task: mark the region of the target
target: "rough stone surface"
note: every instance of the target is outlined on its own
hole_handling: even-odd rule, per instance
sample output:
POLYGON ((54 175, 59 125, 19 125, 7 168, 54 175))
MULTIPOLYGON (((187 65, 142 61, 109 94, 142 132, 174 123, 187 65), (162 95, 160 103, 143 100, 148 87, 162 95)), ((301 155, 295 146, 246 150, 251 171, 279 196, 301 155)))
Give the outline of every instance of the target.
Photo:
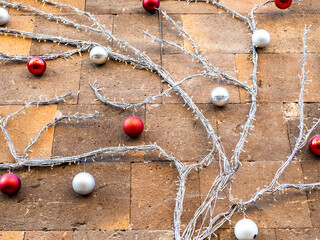
MULTIPOLYGON (((123 63, 108 61, 103 66, 98 66, 94 64, 87 58, 83 59, 81 75, 79 104, 102 104, 96 98, 93 90, 89 84, 96 82, 100 88, 100 94, 110 101, 116 101, 121 102, 122 100, 127 103, 139 103, 149 96, 151 96, 159 94, 161 90, 161 82, 159 76, 149 71, 146 71, 134 69, 129 65, 127 66, 123 63)), ((152 102, 157 103, 161 103, 161 98, 157 98, 152 102)))
MULTIPOLYGON (((58 59, 54 61, 50 61, 47 65, 46 72, 41 77, 33 75, 29 72, 25 63, 20 64, 14 63, 0 64, 1 78, 0 87, 3 91, 0 92, 0 104, 23 104, 30 101, 37 100, 41 97, 41 99, 51 99, 57 96, 63 95, 67 92, 72 91, 77 94, 79 88, 81 61, 81 57, 76 57, 71 61, 66 61, 62 59, 58 59)), ((67 101, 68 104, 75 103, 77 99, 67 101)))
MULTIPOLYGON (((293 148, 297 137, 299 136, 299 118, 300 110, 297 105, 296 103, 293 108, 294 109, 290 111, 293 115, 287 118, 288 135, 290 142, 291 148, 293 148)), ((300 161, 302 161, 312 163, 316 163, 319 159, 319 158, 310 152, 308 148, 308 144, 310 139, 319 133, 320 128, 318 127, 311 135, 308 140, 306 145, 305 145, 297 155, 296 158, 300 161)), ((312 103, 308 104, 305 104, 304 111, 304 115, 305 119, 304 122, 309 129, 312 127, 314 120, 317 116, 320 105, 319 103, 312 103)), ((291 108, 286 103, 285 108, 288 109, 292 109, 292 106, 291 108)))
POLYGON ((16 231, 0 231, 0 239, 3 240, 24 240, 24 234, 25 234, 24 232, 16 231))
MULTIPOLYGON (((284 161, 290 152, 290 148, 287 133, 286 122, 282 112, 282 104, 271 104, 260 104, 256 113, 256 119, 254 123, 254 128, 251 130, 244 147, 245 152, 242 152, 241 159, 245 160, 268 161, 284 161)), ((232 151, 238 141, 249 112, 249 105, 243 104, 230 104, 224 108, 217 110, 218 133, 221 137, 223 143, 228 157, 231 157, 233 153, 232 151)))
POLYGON ((320 235, 320 230, 316 228, 312 229, 301 229, 297 228, 299 229, 277 229, 276 232, 276 239, 279 240, 293 239, 302 240, 318 239, 320 235))
MULTIPOLYGON (((299 162, 300 160, 304 176, 304 183, 310 183, 319 181, 319 175, 320 169, 319 158, 310 152, 308 148, 308 144, 311 138, 319 133, 319 126, 308 140, 306 146, 303 147, 296 157, 299 162)), ((312 190, 307 192, 308 201, 312 223, 314 227, 319 227, 320 213, 320 209, 319 202, 320 196, 319 191, 312 190)), ((298 116, 299 116, 297 112, 296 115, 292 114, 288 119, 287 123, 288 129, 288 133, 290 140, 291 148, 293 148, 295 143, 295 139, 299 134, 298 123, 299 125, 298 116)), ((317 115, 319 107, 319 103, 311 103, 305 105, 305 123, 308 128, 311 128, 314 119, 317 115)), ((292 109, 288 105, 287 108, 292 109)), ((294 110, 290 112, 295 112, 294 110)))
MULTIPOLYGON (((240 103, 239 88, 236 86, 231 86, 224 83, 221 77, 208 78, 200 77, 198 78, 194 78, 185 82, 181 87, 190 95, 195 103, 210 103, 210 93, 215 87, 222 86, 226 88, 229 92, 230 96, 229 103, 240 103)), ((172 75, 177 82, 191 75, 200 74, 203 70, 202 64, 192 61, 191 57, 185 54, 175 54, 168 56, 164 56, 163 61, 164 67, 170 72, 172 72, 172 75), (188 63, 188 67, 185 67, 186 63, 188 63)), ((224 71, 230 75, 236 78, 235 68, 234 55, 230 54, 208 54, 206 57, 214 64, 220 69, 224 71)), ((169 97, 163 97, 164 103, 181 103, 183 102, 182 98, 173 91, 169 94, 169 97)), ((164 91, 168 88, 168 84, 164 84, 164 91)))
POLYGON ((51 231, 47 232, 26 232, 24 240, 34 240, 38 239, 49 240, 58 240, 56 239, 63 240, 73 240, 73 232, 71 231, 51 231))
MULTIPOLYGON (((276 238, 274 229, 259 229, 258 235, 257 239, 262 240, 275 240, 278 238, 276 238)), ((222 240, 237 240, 234 233, 234 229, 221 229, 223 230, 219 230, 218 233, 219 238, 215 238, 217 239, 222 240)))
POLYGON ((312 30, 308 36, 308 51, 313 52, 318 52, 317 47, 317 37, 319 34, 320 28, 319 22, 320 22, 318 14, 311 14, 307 15, 298 13, 293 14, 277 13, 275 14, 259 14, 256 19, 258 23, 258 28, 265 29, 270 33, 271 39, 270 44, 262 51, 263 53, 268 52, 275 53, 302 52, 301 43, 305 25, 309 26, 312 25, 312 30))
MULTIPOLYGON (((146 117, 145 136, 145 140, 147 143, 151 142, 155 142, 169 154, 171 153, 180 160, 187 161, 197 161, 205 156, 208 152, 207 150, 210 145, 205 129, 199 121, 195 119, 192 111, 188 110, 181 105, 171 104, 153 104, 147 106, 146 117), (176 114, 169 114, 173 112, 176 114)), ((211 105, 203 105, 203 113, 211 120, 210 122, 215 129, 215 122, 214 117, 216 116, 210 114, 215 110, 211 105)), ((145 159, 150 160, 159 159, 158 155, 147 153, 145 159)))
MULTIPOLYGON (((142 164, 138 163, 132 165, 131 206, 131 222, 133 229, 170 229, 173 225, 173 213, 177 188, 178 172, 169 163, 154 163, 142 164)), ((187 224, 194 212, 200 204, 199 191, 199 178, 197 172, 193 171, 190 175, 187 185, 184 208, 184 215, 182 219, 183 224, 187 224)))
MULTIPOLYGON (((25 5, 33 7, 45 12, 57 14, 70 14, 75 12, 70 9, 66 8, 64 8, 60 9, 60 8, 55 7, 55 5, 44 4, 44 6, 42 2, 37 2, 35 1, 31 2, 27 0, 18 1, 24 5, 25 5)), ((84 10, 85 6, 85 0, 76 0, 78 1, 70 0, 59 0, 60 3, 68 4, 73 6, 81 10, 84 10)), ((19 11, 11 9, 10 9, 10 15, 31 15, 33 14, 28 11, 23 10, 19 11)))
POLYGON ((190 7, 190 4, 185 1, 162 0, 161 3, 160 8, 164 11, 169 14, 179 13, 184 14, 192 14, 197 13, 195 14, 204 13, 215 13, 218 11, 216 7, 213 6, 200 1, 195 4, 192 4, 192 7, 190 7))
MULTIPOLYGON (((319 191, 315 190, 310 191, 307 192, 308 202, 310 210, 311 219, 312 221, 313 227, 318 227, 319 229, 320 223, 320 207, 319 205, 320 195, 319 191)), ((304 182, 306 183, 310 183, 317 182, 319 179, 320 165, 319 160, 315 161, 306 161, 302 162, 302 167, 304 174, 304 182)))
MULTIPOLYGON (((262 54, 259 56, 258 79, 258 102, 297 102, 300 89, 299 76, 301 69, 299 68, 301 55, 292 53, 290 54, 262 54)), ((309 71, 307 79, 312 81, 306 86, 307 92, 304 98, 304 102, 319 102, 319 82, 316 80, 320 73, 319 63, 319 56, 311 54, 308 57, 308 64, 305 70, 309 71)), ((252 75, 252 65, 248 56, 250 55, 236 55, 236 65, 237 67, 239 80, 251 82, 247 79, 252 75)), ((242 102, 250 99, 248 93, 241 89, 241 96, 242 102)))
MULTIPOLYGON (((168 153, 189 164, 200 161, 207 153, 212 144, 200 122, 193 113, 185 108, 181 98, 172 93, 136 110, 131 109, 124 111, 105 106, 96 100, 89 83, 97 81, 105 97, 131 103, 137 103, 168 88, 156 74, 135 69, 122 63, 109 61, 101 66, 95 66, 88 59, 88 53, 83 53, 81 57, 75 55, 74 59, 47 61, 47 70, 43 76, 35 77, 29 73, 25 64, 10 63, 0 64, 0 116, 3 117, 19 108, 27 101, 38 99, 50 99, 67 91, 80 92, 78 97, 56 106, 30 108, 9 122, 8 128, 19 153, 43 125, 57 117, 68 114, 101 112, 101 117, 87 121, 60 123, 54 128, 49 129, 33 147, 29 156, 68 156, 119 144, 140 145, 156 142, 168 153), (122 122, 131 114, 139 117, 145 122, 145 130, 139 138, 131 139, 122 132, 122 122)), ((24 168, 14 171, 22 180, 21 192, 10 198, 0 193, 0 239, 24 240, 29 239, 72 239, 77 240, 98 239, 150 239, 173 240, 173 215, 178 176, 177 169, 155 152, 145 154, 132 152, 123 155, 101 155, 78 165, 74 164, 51 168, 24 168), (93 193, 86 197, 77 196, 72 190, 71 181, 76 174, 84 170, 93 175, 96 181, 96 187, 93 193)), ((259 49, 258 106, 255 123, 240 158, 242 165, 233 180, 232 194, 239 200, 247 200, 259 188, 265 187, 291 151, 298 135, 299 109, 297 102, 299 91, 299 81, 302 35, 305 24, 312 25, 308 41, 308 79, 313 81, 306 86, 308 91, 305 95, 305 124, 310 128, 314 118, 319 118, 319 61, 320 1, 305 0, 283 11, 271 4, 259 10, 256 15, 257 27, 267 29, 271 35, 271 43, 266 49, 259 49)), ((200 73, 203 69, 201 65, 175 48, 164 45, 162 60, 160 45, 145 37, 142 31, 146 30, 151 34, 193 50, 189 40, 178 34, 171 24, 157 13, 149 14, 142 7, 142 0, 59 0, 83 10, 89 11, 117 37, 122 38, 140 50, 145 51, 156 64, 163 65, 177 81, 191 74, 200 73)), ((161 8, 182 25, 200 45, 203 55, 220 69, 244 82, 251 84, 252 65, 250 57, 251 36, 245 23, 216 7, 202 2, 188 4, 184 1, 161 0, 161 8)), ((254 220, 259 226, 259 239, 277 240, 281 239, 315 240, 320 238, 319 225, 319 189, 308 191, 289 190, 273 196, 265 196, 246 209, 246 216, 254 220)), ((230 104, 223 108, 214 107, 210 102, 209 92, 216 86, 225 86, 218 76, 212 79, 197 78, 184 83, 182 87, 193 99, 221 138, 226 154, 230 158, 249 110, 250 97, 243 89, 236 86, 227 86, 230 93, 230 104)), ((9 9, 10 21, 5 27, 97 42, 125 55, 135 55, 105 37, 88 31, 77 31, 24 11, 9 9)), ((209 191, 210 186, 219 172, 219 163, 214 160, 211 166, 191 172, 188 180, 182 223, 184 228, 209 191)), ((278 183, 304 183, 319 182, 319 160, 304 146, 280 179, 278 183)), ((11 54, 34 55, 65 52, 74 48, 68 46, 0 35, 0 51, 11 54)), ((82 24, 93 24, 84 16, 80 16, 65 8, 61 9, 40 2, 21 0, 22 3, 36 7, 44 11, 56 13, 82 24)), ((244 216, 237 212, 217 233, 216 240, 235 240, 233 229, 236 222, 244 216)), ((219 0, 246 16, 257 2, 256 0, 219 0)), ((227 191, 219 195, 215 213, 224 211, 232 204, 227 199, 227 191)), ((13 162, 2 135, 0 139, 0 162, 13 162)), ((207 220, 202 215, 197 224, 207 220)), ((319 127, 309 138, 319 133, 319 127)))
MULTIPOLYGON (((275 195, 276 203, 271 196, 267 196, 263 197, 253 205, 247 208, 246 216, 256 222, 259 228, 287 228, 312 227, 308 205, 308 201, 304 192, 294 191, 289 191, 275 195)), ((232 194, 236 199, 246 201, 250 199, 255 192, 271 182, 276 171, 281 166, 281 162, 256 161, 258 162, 243 162, 243 164, 235 176, 232 187, 232 194)), ((218 173, 218 164, 212 164, 200 172, 200 188, 202 199, 206 196, 214 180, 218 173)), ((292 163, 281 177, 278 183, 303 183, 303 173, 300 163, 292 163)), ((233 204, 230 201, 228 204, 227 191, 221 194, 221 200, 217 201, 216 214, 226 210, 233 204)), ((233 218, 231 226, 234 227, 235 223, 243 217, 243 214, 235 214, 233 218)), ((223 227, 230 227, 230 224, 226 223, 223 227)))
MULTIPOLYGON (((184 46, 184 40, 183 36, 178 34, 179 33, 176 28, 174 28, 172 23, 166 20, 166 19, 162 17, 160 18, 162 30, 162 38, 163 40, 168 42, 177 44, 180 46, 184 46)), ((182 53, 180 50, 175 47, 171 46, 167 44, 162 44, 163 49, 163 53, 164 55, 177 54, 182 53)), ((170 16, 175 22, 179 22, 183 27, 182 17, 184 16, 181 14, 170 14, 170 16)), ((170 4, 173 3, 177 3, 175 2, 170 2, 170 4)))
MULTIPOLYGON (((138 48, 139 50, 151 55, 159 55, 160 51, 160 46, 157 42, 152 42, 150 38, 145 36, 143 32, 147 30, 150 34, 160 38, 159 21, 157 15, 143 14, 120 14, 115 16, 114 21, 114 32, 115 36, 124 40, 130 43, 134 47, 138 48), (127 24, 122 24, 125 22, 127 24)), ((116 43, 114 43, 114 47, 117 47, 116 43)))
POLYGON ((85 240, 89 239, 102 240, 108 239, 113 240, 120 240, 124 239, 129 240, 134 240, 138 239, 151 240, 157 239, 158 240, 172 240, 173 238, 173 231, 167 230, 156 231, 152 230, 131 230, 129 231, 76 231, 74 235, 74 240, 85 240))
MULTIPOLYGON (((317 13, 319 12, 320 6, 319 2, 314 1, 310 0, 305 0, 297 4, 292 4, 291 7, 285 10, 278 9, 274 4, 270 4, 261 8, 256 12, 258 13, 279 14, 283 14, 284 16, 293 15, 298 12, 299 13, 304 13, 308 14, 317 13)), ((257 3, 257 1, 253 0, 244 0, 240 2, 236 0, 223 0, 220 2, 241 13, 246 14, 244 13, 249 13, 252 9, 257 3)))
MULTIPOLYGON (((1 34, 0 37, 0 51, 12 55, 18 55, 20 54, 25 55, 29 54, 31 44, 31 40, 24 39, 19 37, 11 37, 10 35, 6 36, 1 34)), ((33 32, 35 22, 35 18, 31 16, 26 17, 16 16, 10 16, 9 22, 4 26, 10 29, 22 30, 28 32, 33 32)), ((4 67, 0 65, 1 69, 2 68, 4 67)))
MULTIPOLYGON (((137 138, 131 138, 124 133, 122 125, 125 119, 133 114, 132 112, 113 109, 109 107, 101 105, 59 105, 57 114, 70 115, 80 112, 90 114, 94 114, 97 110, 101 116, 90 120, 78 122, 74 121, 68 124, 62 123, 57 126, 56 127, 54 138, 53 153, 54 156, 63 156, 76 155, 101 148, 121 145, 125 144, 126 145, 136 146, 143 145, 145 136, 144 132, 137 138)), ((131 153, 133 154, 106 156, 108 161, 120 161, 129 162, 135 160, 143 160, 143 153, 131 153)), ((145 121, 145 112, 144 108, 140 108, 137 112, 134 112, 135 116, 140 117, 144 123, 145 121)), ((99 161, 100 157, 95 160, 99 161)))
MULTIPOLYGON (((112 47, 112 40, 107 40, 107 36, 101 35, 89 30, 88 31, 82 30, 77 31, 75 28, 59 24, 54 21, 48 21, 45 19, 40 17, 36 17, 34 31, 38 33, 47 34, 57 36, 62 36, 69 39, 82 39, 80 40, 95 42, 103 45, 112 47)), ((74 47, 67 46, 63 44, 47 42, 43 42, 33 41, 30 53, 32 55, 41 55, 49 53, 59 53, 69 51, 74 49, 74 47)), ((114 17, 111 15, 97 15, 96 18, 99 22, 105 26, 108 30, 113 31, 113 25, 114 17)), ((81 24, 85 24, 88 22, 88 18, 86 16, 74 15, 69 16, 64 16, 75 22, 81 24)), ((87 52, 82 54, 85 56, 88 56, 87 52)), ((72 62, 74 60, 70 59, 68 60, 72 62)))
POLYGON ((80 229, 84 230, 91 229, 111 230, 116 229, 124 230, 129 228, 130 206, 130 165, 119 163, 95 163, 86 165, 85 170, 95 178, 96 184, 94 192, 88 196, 78 196, 72 189, 72 179, 78 173, 84 170, 84 165, 77 165, 56 167, 51 170, 47 168, 42 169, 38 168, 33 168, 29 171, 15 171, 19 176, 22 182, 22 188, 16 196, 10 198, 0 194, 0 206, 2 210, 2 217, 0 221, 1 230, 25 230, 29 231, 36 230, 40 231, 53 230, 58 231, 62 229, 67 230, 73 230, 80 229))
MULTIPOLYGON (((193 14, 195 15, 183 15, 183 25, 186 31, 201 45, 201 49, 207 53, 247 53, 249 49, 251 44, 251 37, 249 33, 248 27, 240 21, 235 20, 227 14, 203 14, 199 15, 193 14)), ((187 49, 192 51, 192 45, 186 37, 184 42, 187 49)))
POLYGON ((88 11, 94 14, 122 14, 141 13, 145 13, 145 10, 141 7, 143 3, 139 0, 111 0, 107 2, 103 0, 87 0, 86 3, 86 11, 88 11))
MULTIPOLYGON (((26 147, 29 145, 30 139, 35 137, 40 129, 46 124, 54 120, 56 112, 57 106, 53 105, 38 108, 34 106, 30 107, 23 112, 26 114, 20 113, 18 114, 8 121, 7 129, 12 140, 15 146, 18 150, 18 154, 21 155, 26 147)), ((53 141, 54 127, 50 127, 47 131, 45 131, 36 143, 30 148, 31 152, 28 152, 28 157, 50 157, 51 155, 53 141)), ((0 162, 16 162, 12 155, 5 141, 3 133, 1 133, 0 142, 0 162)), ((24 106, 0 106, 0 114, 2 118, 17 111, 24 106)))

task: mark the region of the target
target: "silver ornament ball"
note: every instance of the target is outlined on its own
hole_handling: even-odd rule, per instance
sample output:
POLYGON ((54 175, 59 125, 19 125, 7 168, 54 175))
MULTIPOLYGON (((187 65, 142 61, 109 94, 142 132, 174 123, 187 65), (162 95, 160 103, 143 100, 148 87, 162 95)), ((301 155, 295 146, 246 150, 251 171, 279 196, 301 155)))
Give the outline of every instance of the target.
POLYGON ((220 107, 225 106, 228 102, 229 98, 229 94, 228 90, 222 87, 218 87, 214 89, 213 89, 210 94, 211 101, 215 106, 219 106, 220 107))
POLYGON ((268 46, 270 42, 270 35, 267 31, 263 29, 259 29, 254 32, 252 36, 252 42, 254 46, 261 48, 268 46))
POLYGON ((256 238, 258 234, 258 228, 255 222, 249 219, 242 219, 236 223, 234 231, 236 236, 238 240, 251 240, 256 239, 256 238))
POLYGON ((93 176, 88 173, 84 172, 81 172, 74 177, 72 183, 73 190, 78 194, 83 195, 87 195, 91 193, 94 190, 95 186, 95 181, 93 177, 93 176))
POLYGON ((8 23, 9 19, 9 15, 7 10, 3 8, 0 8, 0 25, 4 25, 4 24, 8 23))
POLYGON ((107 51, 102 47, 98 46, 92 48, 90 52, 90 59, 93 63, 98 64, 103 64, 107 61, 108 55, 107 51))

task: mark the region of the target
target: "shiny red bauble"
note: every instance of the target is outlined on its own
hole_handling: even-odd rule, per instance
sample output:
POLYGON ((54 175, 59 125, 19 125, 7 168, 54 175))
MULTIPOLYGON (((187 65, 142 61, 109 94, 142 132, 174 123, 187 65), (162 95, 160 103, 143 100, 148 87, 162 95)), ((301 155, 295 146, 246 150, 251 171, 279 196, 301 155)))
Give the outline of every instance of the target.
POLYGON ((154 8, 159 8, 160 4, 160 0, 143 0, 143 6, 145 10, 151 13, 153 13, 157 10, 154 8))
POLYGON ((309 148, 311 152, 318 156, 320 156, 320 136, 316 136, 312 138, 309 143, 309 148))
POLYGON ((278 8, 282 9, 286 9, 290 7, 292 3, 292 0, 275 0, 275 4, 278 8))
POLYGON ((19 177, 14 174, 10 173, 7 173, 0 178, 0 191, 5 194, 11 196, 15 195, 20 190, 21 184, 19 177))
POLYGON ((131 116, 126 119, 123 124, 123 129, 126 134, 131 137, 138 137, 142 132, 144 128, 144 126, 143 121, 139 118, 135 116, 131 116))
POLYGON ((28 69, 32 74, 37 75, 41 75, 45 72, 46 68, 46 64, 45 60, 39 57, 32 57, 28 62, 28 69))

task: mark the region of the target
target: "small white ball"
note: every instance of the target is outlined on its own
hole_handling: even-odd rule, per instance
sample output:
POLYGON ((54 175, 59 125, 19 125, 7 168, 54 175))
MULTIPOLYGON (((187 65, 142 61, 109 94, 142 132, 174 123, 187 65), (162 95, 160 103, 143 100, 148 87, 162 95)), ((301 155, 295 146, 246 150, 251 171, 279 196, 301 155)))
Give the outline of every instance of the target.
POLYGON ((3 8, 0 8, 0 25, 4 25, 4 24, 8 23, 9 19, 9 14, 7 10, 3 8))
POLYGON ((94 190, 95 186, 95 181, 93 177, 93 176, 88 173, 84 172, 81 172, 74 177, 72 183, 73 190, 78 194, 83 195, 87 195, 91 193, 94 190))
POLYGON ((107 61, 108 55, 107 51, 102 47, 101 46, 97 46, 93 48, 92 48, 90 52, 90 59, 93 63, 98 64, 103 64, 107 61))
POLYGON ((256 224, 256 223, 249 219, 242 219, 236 223, 234 231, 236 236, 238 240, 251 240, 256 239, 256 238, 258 234, 258 228, 256 224))
POLYGON ((266 30, 260 29, 254 32, 252 36, 252 42, 254 46, 262 48, 267 46, 270 42, 270 35, 266 30))
POLYGON ((222 87, 218 87, 214 89, 213 89, 210 94, 211 101, 215 106, 219 106, 220 107, 225 106, 228 102, 229 98, 229 94, 228 90, 222 87))

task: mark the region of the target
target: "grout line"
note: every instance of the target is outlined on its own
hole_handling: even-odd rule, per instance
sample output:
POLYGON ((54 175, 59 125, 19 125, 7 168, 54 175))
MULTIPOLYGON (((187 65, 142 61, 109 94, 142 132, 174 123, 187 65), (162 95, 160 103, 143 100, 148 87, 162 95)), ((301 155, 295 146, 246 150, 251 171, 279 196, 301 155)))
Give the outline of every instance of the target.
POLYGON ((84 3, 84 11, 87 11, 86 6, 87 8, 87 0, 85 0, 84 3))
MULTIPOLYGON (((162 21, 160 12, 158 12, 159 23, 160 39, 161 40, 163 40, 162 22, 162 21)), ((163 66, 163 43, 160 43, 160 62, 162 68, 163 66)), ((164 84, 163 83, 163 79, 161 79, 160 86, 160 90, 161 94, 163 92, 163 88, 164 84)), ((161 97, 161 104, 163 104, 163 97, 161 97)))
POLYGON ((130 189, 129 204, 129 224, 128 231, 131 231, 132 229, 132 167, 133 163, 131 162, 129 162, 130 170, 129 180, 130 182, 130 189))
MULTIPOLYGON (((290 136, 290 129, 289 120, 286 120, 286 126, 287 134, 289 145, 290 151, 292 152, 294 145, 294 143, 291 143, 290 136)), ((307 200, 308 208, 309 213, 310 221, 314 228, 312 220, 310 204, 309 200, 309 196, 307 191, 305 191, 305 195, 307 200)), ((305 175, 302 162, 297 159, 297 161, 293 161, 299 163, 301 168, 302 174, 302 181, 305 182, 305 175)), ((285 102, 284 104, 283 102, 283 110, 284 108, 285 102)), ((303 191, 302 194, 303 196, 303 191)))

